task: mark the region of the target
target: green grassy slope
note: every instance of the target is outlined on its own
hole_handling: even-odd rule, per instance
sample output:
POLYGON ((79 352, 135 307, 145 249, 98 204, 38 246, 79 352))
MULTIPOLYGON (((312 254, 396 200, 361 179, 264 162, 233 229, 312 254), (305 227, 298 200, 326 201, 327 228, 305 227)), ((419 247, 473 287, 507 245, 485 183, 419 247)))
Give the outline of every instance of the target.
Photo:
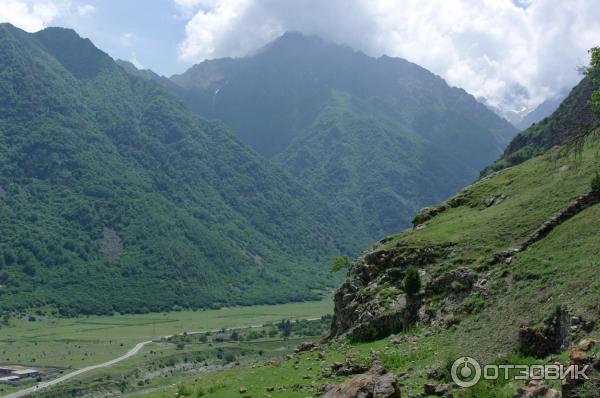
POLYGON ((3 311, 53 304, 66 314, 167 310, 175 306, 194 307, 275 302, 313 298, 331 282, 326 265, 331 255, 354 250, 365 238, 316 195, 245 147, 221 125, 193 116, 178 99, 156 84, 129 75, 89 41, 80 38, 73 31, 55 28, 29 34, 3 23, 0 27, 0 168, 0 304, 3 311))
MULTIPOLYGON (((447 377, 440 381, 432 380, 427 373, 436 369, 444 370, 448 362, 464 355, 472 356, 482 363, 534 364, 566 359, 565 354, 548 358, 535 359, 518 354, 518 330, 523 325, 538 325, 551 314, 557 305, 561 305, 573 315, 588 321, 598 321, 598 301, 600 286, 597 276, 600 248, 598 244, 600 205, 592 206, 557 227, 546 237, 515 256, 510 264, 489 265, 488 261, 492 254, 520 241, 538 226, 581 194, 589 191, 589 181, 600 164, 595 154, 599 147, 596 143, 587 148, 580 164, 571 158, 557 157, 555 152, 532 159, 468 188, 459 195, 465 200, 461 206, 451 209, 428 221, 425 229, 405 232, 375 246, 373 250, 400 250, 406 247, 432 248, 451 245, 453 254, 449 257, 428 263, 423 270, 431 277, 462 267, 468 267, 488 279, 486 294, 473 300, 479 293, 473 292, 454 313, 444 314, 447 319, 452 318, 451 326, 419 326, 398 334, 400 342, 392 344, 388 338, 368 343, 346 343, 332 342, 321 348, 325 355, 318 358, 317 352, 301 354, 295 360, 267 365, 255 369, 241 368, 179 381, 205 390, 214 387, 205 397, 228 397, 242 385, 252 394, 261 394, 270 386, 277 386, 272 397, 302 397, 316 393, 319 385, 340 381, 345 378, 324 376, 333 362, 349 358, 356 362, 367 363, 377 356, 391 372, 402 375, 400 388, 403 396, 421 393, 425 383, 450 382, 447 377), (488 208, 482 204, 487 198, 503 194, 508 196, 503 202, 488 208)), ((512 397, 522 381, 485 383, 462 392, 464 397, 512 397)), ((149 397, 166 397, 172 389, 167 388, 143 395, 149 397)), ((593 331, 590 336, 599 337, 600 333, 593 331)), ((549 385, 561 389, 557 383, 549 385)))

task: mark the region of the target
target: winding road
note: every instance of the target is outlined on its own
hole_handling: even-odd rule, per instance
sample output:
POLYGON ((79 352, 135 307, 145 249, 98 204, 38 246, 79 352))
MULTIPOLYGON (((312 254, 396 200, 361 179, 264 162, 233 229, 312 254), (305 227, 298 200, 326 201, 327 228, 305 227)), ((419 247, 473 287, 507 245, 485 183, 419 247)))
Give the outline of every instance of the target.
POLYGON ((6 395, 4 398, 17 398, 24 397, 38 391, 61 383, 87 372, 98 369, 111 366, 127 359, 135 355, 146 345, 152 342, 152 340, 140 342, 131 350, 122 356, 104 363, 83 368, 72 372, 50 381, 38 383, 37 385, 23 390, 6 395))
MULTIPOLYGON (((55 379, 48 381, 39 383, 34 386, 6 395, 1 398, 19 398, 28 396, 28 395, 64 382, 83 374, 94 370, 111 366, 135 356, 143 347, 157 340, 147 340, 139 343, 132 349, 125 354, 112 360, 99 364, 79 369, 55 379)), ((259 328, 264 325, 259 324, 255 324, 251 325, 230 327, 225 329, 228 330, 254 328, 259 328)), ((208 330, 188 332, 187 335, 199 334, 209 332, 214 333, 223 329, 214 329, 212 330, 208 330)), ((317 320, 321 318, 308 318, 305 320, 312 321, 317 320)), ((166 339, 174 336, 172 335, 162 337, 166 339)))

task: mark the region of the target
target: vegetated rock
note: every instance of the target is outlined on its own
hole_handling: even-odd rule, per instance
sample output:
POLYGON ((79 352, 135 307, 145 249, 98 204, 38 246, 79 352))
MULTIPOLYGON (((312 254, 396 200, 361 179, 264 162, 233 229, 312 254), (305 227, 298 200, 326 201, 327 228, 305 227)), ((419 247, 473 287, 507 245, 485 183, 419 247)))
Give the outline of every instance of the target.
POLYGON ((294 349, 294 352, 297 353, 309 351, 311 351, 317 347, 317 346, 315 343, 311 342, 305 342, 303 343, 302 343, 294 349))
POLYGON ((548 387, 543 380, 530 380, 526 386, 519 388, 513 398, 534 398, 538 397, 547 398, 557 398, 561 395, 557 391, 548 387))
POLYGON ((121 256, 123 252, 123 247, 122 242, 120 238, 117 233, 113 229, 105 227, 103 231, 103 237, 97 241, 99 247, 101 252, 106 256, 110 258, 116 258, 121 256))
POLYGON ((418 296, 409 296, 404 293, 403 279, 404 273, 409 266, 425 267, 438 259, 447 257, 452 250, 451 245, 436 247, 403 247, 391 249, 370 250, 353 262, 348 272, 347 280, 337 291, 334 298, 334 314, 329 337, 334 338, 345 334, 355 341, 372 341, 406 329, 416 322, 421 301, 418 296))
POLYGON ((439 214, 450 208, 450 206, 446 203, 437 206, 422 208, 413 219, 412 223, 414 228, 433 218, 434 217, 439 214))
POLYGON ((488 198, 484 201, 484 205, 487 207, 491 207, 491 206, 500 204, 501 203, 508 198, 506 195, 503 194, 488 198))
POLYGON ((0 186, 0 197, 2 197, 6 195, 6 191, 0 186))
POLYGON ((459 268, 454 270, 447 272, 431 281, 431 283, 426 287, 426 291, 436 294, 452 291, 468 291, 472 289, 476 278, 474 272, 468 268, 459 268))
POLYGON ((519 351, 523 354, 541 358, 553 353, 557 353, 569 345, 573 338, 576 330, 572 329, 571 321, 572 317, 566 311, 561 308, 557 308, 553 315, 544 321, 542 325, 538 327, 522 327, 519 331, 519 351))
POLYGON ((431 384, 429 383, 424 385, 424 391, 425 395, 446 396, 450 393, 452 388, 449 384, 431 384))
POLYGON ((348 359, 344 362, 337 362, 331 365, 332 372, 338 376, 344 376, 356 374, 360 374, 365 372, 369 369, 367 366, 360 364, 356 364, 348 359))
MULTIPOLYGON (((569 356, 569 365, 576 365, 582 372, 585 368, 585 373, 588 378, 590 378, 594 370, 600 370, 600 356, 596 353, 589 352, 595 347, 598 342, 590 339, 583 339, 578 345, 571 349, 569 356)), ((577 390, 580 387, 587 381, 580 377, 573 378, 568 373, 566 378, 562 380, 561 387, 562 398, 574 398, 578 397, 577 390)))
POLYGON ((339 384, 330 389, 324 397, 327 398, 369 398, 373 397, 384 398, 401 398, 400 390, 398 389, 396 377, 386 371, 380 363, 374 362, 373 366, 369 372, 358 375, 347 381, 339 384))

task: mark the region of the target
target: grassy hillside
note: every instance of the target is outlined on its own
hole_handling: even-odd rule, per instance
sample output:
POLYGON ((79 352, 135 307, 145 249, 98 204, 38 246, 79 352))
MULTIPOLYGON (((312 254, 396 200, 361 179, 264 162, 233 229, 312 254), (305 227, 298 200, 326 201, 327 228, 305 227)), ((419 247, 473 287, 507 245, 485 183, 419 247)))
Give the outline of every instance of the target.
POLYGON ((497 157, 516 132, 514 128, 461 89, 450 87, 439 77, 422 68, 403 59, 386 57, 373 58, 349 48, 297 33, 287 33, 254 54, 244 58, 205 61, 170 79, 180 87, 174 90, 197 114, 224 121, 244 143, 281 165, 329 200, 349 217, 357 227, 367 231, 373 240, 405 228, 417 209, 440 201, 477 177, 479 171, 497 157))
MULTIPOLYGON (((434 208, 424 210, 415 217, 415 228, 378 242, 352 263, 345 282, 336 293, 332 335, 338 339, 328 341, 314 351, 296 355, 288 361, 265 365, 256 369, 243 368, 181 381, 208 390, 207 397, 224 397, 245 385, 250 394, 259 395, 270 385, 275 385, 273 397, 299 397, 318 394, 329 383, 343 381, 349 377, 332 375, 331 365, 345 358, 360 364, 369 364, 373 358, 379 358, 385 367, 398 377, 402 396, 422 394, 426 383, 438 384, 451 383, 449 367, 458 358, 469 355, 483 364, 533 364, 568 363, 570 349, 584 338, 598 338, 600 282, 597 277, 600 227, 600 192, 593 193, 591 182, 600 170, 600 144, 593 130, 587 130, 588 139, 581 153, 566 152, 558 147, 484 178, 434 208), (417 294, 409 295, 404 278, 410 267, 417 267, 422 287, 417 294)), ((477 386, 453 393, 462 397, 513 397, 525 381, 511 380, 481 381, 477 386)), ((567 396, 597 397, 598 375, 593 372, 588 394, 567 396)), ((144 395, 150 397, 165 397, 171 390, 164 388, 144 395)), ((560 381, 550 381, 547 386, 561 391, 560 381)), ((588 353, 597 359, 598 347, 588 353)))
POLYGON ((55 305, 63 314, 159 311, 180 307, 203 307, 237 304, 267 303, 314 298, 331 283, 326 264, 331 256, 340 252, 352 252, 365 238, 317 196, 244 146, 221 125, 203 120, 191 114, 179 100, 155 83, 128 74, 109 57, 71 30, 52 28, 31 35, 4 23, 0 28, 0 154, 0 306, 4 312, 31 306, 55 305))
MULTIPOLYGON (((600 165, 595 153, 600 147, 595 143, 587 148, 580 164, 571 158, 557 157, 555 152, 532 159, 468 188, 460 194, 461 204, 444 212, 427 222, 424 229, 406 232, 375 245, 368 253, 390 253, 389 262, 377 265, 385 272, 399 266, 392 260, 406 248, 449 248, 447 256, 428 261, 421 269, 424 283, 423 310, 441 314, 435 323, 424 321, 391 337, 369 342, 330 341, 315 351, 299 354, 286 361, 265 363, 256 367, 244 366, 215 373, 177 379, 177 386, 186 385, 194 391, 203 391, 206 397, 229 397, 243 385, 251 395, 269 394, 274 397, 303 397, 317 395, 324 385, 343 381, 352 376, 330 376, 332 364, 349 359, 358 364, 369 364, 373 357, 379 358, 387 369, 399 377, 402 396, 415 396, 423 392, 424 383, 449 383, 449 364, 461 356, 472 356, 482 363, 517 364, 543 364, 557 361, 566 362, 566 350, 585 336, 600 338, 597 328, 578 330, 564 348, 558 347, 556 353, 537 358, 522 354, 518 331, 524 326, 539 327, 560 305, 573 317, 580 317, 583 323, 597 323, 600 286, 596 276, 598 267, 598 244, 600 205, 592 206, 554 229, 548 236, 513 256, 510 263, 490 265, 488 260, 496 252, 510 247, 523 239, 543 222, 589 189, 589 181, 600 165), (449 290, 434 296, 427 292, 432 279, 466 267, 487 283, 456 295, 458 301, 444 301, 453 296, 452 289, 460 293, 462 288, 454 284, 444 286, 449 290), (508 196, 503 202, 486 208, 485 200, 500 195, 508 196), (271 386, 275 386, 274 393, 266 390, 271 386)), ((483 382, 474 387, 455 393, 462 397, 479 398, 510 398, 523 384, 521 380, 483 382)), ((384 301, 394 289, 393 283, 371 285, 371 297, 384 301)), ((168 397, 178 390, 176 386, 165 386, 141 395, 150 398, 168 397)), ((560 383, 552 382, 548 385, 560 391, 560 383)), ((361 294, 365 298, 369 293, 366 288, 361 294)))

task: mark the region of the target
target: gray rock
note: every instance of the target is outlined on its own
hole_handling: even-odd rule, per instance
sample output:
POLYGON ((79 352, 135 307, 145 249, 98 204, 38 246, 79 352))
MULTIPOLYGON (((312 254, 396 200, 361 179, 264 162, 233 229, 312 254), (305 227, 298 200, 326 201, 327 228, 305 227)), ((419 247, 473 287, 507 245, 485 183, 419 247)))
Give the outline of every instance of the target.
POLYGON ((343 383, 338 384, 326 393, 325 398, 369 398, 373 397, 384 398, 401 398, 400 390, 398 389, 396 377, 388 373, 382 366, 377 364, 369 372, 357 376, 343 383))

